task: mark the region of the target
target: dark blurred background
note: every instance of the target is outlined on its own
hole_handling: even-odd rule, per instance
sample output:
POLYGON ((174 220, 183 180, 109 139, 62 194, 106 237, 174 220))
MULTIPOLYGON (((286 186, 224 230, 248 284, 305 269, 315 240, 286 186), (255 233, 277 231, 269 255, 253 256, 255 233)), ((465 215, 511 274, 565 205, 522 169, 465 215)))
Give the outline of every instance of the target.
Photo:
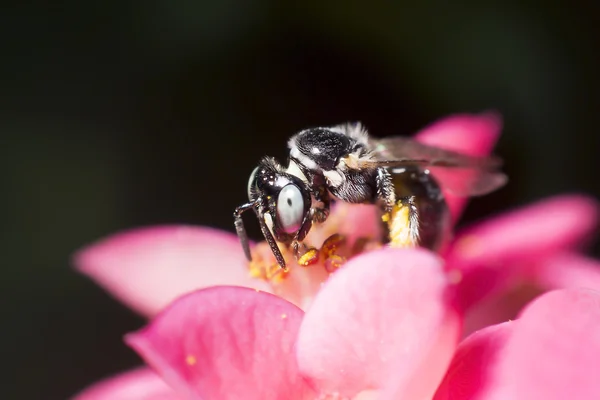
MULTIPOLYGON (((143 2, 106 0, 102 2, 64 1, 49 5, 40 1, 24 1, 4 6, 0 16, 1 57, 0 159, 2 227, 1 305, 3 322, 0 337, 2 364, 0 395, 2 399, 64 399, 97 379, 138 364, 138 357, 121 343, 122 333, 139 328, 144 321, 71 269, 70 257, 74 250, 110 233, 142 225, 177 223, 208 225, 232 231, 232 209, 244 200, 247 178, 257 160, 265 153, 285 158, 287 136, 302 128, 351 120, 362 120, 375 135, 408 134, 448 114, 496 109, 504 115, 505 129, 497 151, 505 158, 511 181, 503 190, 471 203, 465 222, 558 193, 579 192, 600 196, 598 111, 600 107, 600 80, 599 1, 566 2, 504 1, 495 3, 426 1, 367 6, 352 2, 302 2, 302 6, 271 0, 209 2, 186 0, 143 2)), ((600 255, 598 241, 590 252, 600 255)))

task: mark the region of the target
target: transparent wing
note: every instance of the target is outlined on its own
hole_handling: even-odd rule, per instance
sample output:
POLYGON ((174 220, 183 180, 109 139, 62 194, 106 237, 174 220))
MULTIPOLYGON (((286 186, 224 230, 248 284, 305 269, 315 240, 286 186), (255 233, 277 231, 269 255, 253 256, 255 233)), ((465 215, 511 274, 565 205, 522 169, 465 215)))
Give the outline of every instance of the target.
POLYGON ((503 186, 507 181, 507 176, 499 170, 502 165, 502 160, 497 157, 480 157, 468 155, 427 145, 405 137, 392 137, 380 139, 369 139, 373 157, 373 163, 382 166, 386 166, 392 169, 413 166, 417 166, 428 169, 438 180, 444 189, 457 196, 480 196, 491 192, 503 186))

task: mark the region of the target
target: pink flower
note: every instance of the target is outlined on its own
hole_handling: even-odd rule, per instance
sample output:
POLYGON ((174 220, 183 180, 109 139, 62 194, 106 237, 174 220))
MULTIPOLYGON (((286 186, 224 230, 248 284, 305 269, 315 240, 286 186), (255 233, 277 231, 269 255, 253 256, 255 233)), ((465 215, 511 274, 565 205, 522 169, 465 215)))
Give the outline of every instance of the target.
MULTIPOLYGON (((275 295, 240 287, 222 286, 200 290, 179 298, 162 312, 145 328, 127 336, 127 341, 177 393, 163 398, 165 388, 140 371, 140 379, 148 382, 146 397, 138 396, 142 382, 129 398, 93 388, 91 393, 85 392, 76 400, 125 399, 290 399, 404 399, 508 399, 547 400, 571 398, 595 400, 600 397, 600 382, 597 378, 597 361, 600 356, 600 293, 588 290, 570 289, 547 293, 530 304, 516 321, 490 327, 472 335, 457 346, 460 334, 461 314, 454 304, 458 287, 450 282, 440 259, 423 250, 388 249, 361 255, 351 260, 327 281, 307 313, 275 295)), ((118 383, 109 382, 105 386, 123 392, 118 383)), ((128 376, 116 379, 134 380, 128 376)))
POLYGON ((465 308, 469 310, 466 321, 465 332, 471 332, 485 326, 501 322, 515 317, 525 303, 544 291, 560 288, 587 287, 600 290, 600 263, 579 253, 596 227, 598 216, 598 207, 595 201, 587 197, 572 195, 554 197, 466 228, 459 232, 445 258, 450 271, 456 271, 461 278, 459 294, 465 308))
POLYGON ((587 289, 563 289, 549 292, 537 298, 524 309, 517 320, 488 327, 471 335, 459 345, 447 374, 434 400, 457 399, 489 400, 512 399, 542 400, 563 399, 600 399, 600 382, 598 378, 598 358, 600 354, 600 292, 587 289))
MULTIPOLYGON (((80 271, 91 277, 130 307, 147 315, 153 315, 181 294, 200 288, 220 284, 235 284, 273 292, 286 298, 304 309, 329 275, 322 265, 303 268, 292 262, 289 275, 281 283, 274 279, 268 283, 251 277, 238 240, 233 234, 205 228, 174 226, 140 229, 111 236, 79 252, 74 259, 80 271)), ((500 133, 500 118, 494 114, 484 114, 479 116, 461 115, 451 117, 427 127, 415 136, 423 142, 475 155, 486 155, 491 151, 500 133)), ((375 208, 371 206, 350 206, 339 204, 322 228, 313 228, 310 239, 318 246, 332 233, 343 233, 351 243, 359 237, 377 239, 380 235, 375 208)), ((465 204, 464 199, 445 193, 454 221, 458 219, 465 204)), ((260 244, 254 249, 255 256, 266 259, 265 264, 274 259, 265 244, 260 244)))
MULTIPOLYGON (((391 250, 374 251, 352 259, 330 278, 322 264, 305 267, 291 265, 289 274, 285 279, 265 281, 251 277, 237 237, 232 234, 206 228, 167 226, 134 230, 109 237, 79 252, 75 259, 77 267, 131 307, 149 316, 153 316, 174 300, 187 293, 195 293, 180 299, 152 324, 149 331, 186 301, 190 304, 203 303, 185 299, 205 299, 206 293, 223 293, 224 298, 250 292, 237 288, 214 288, 196 293, 197 289, 223 285, 236 285, 260 290, 270 304, 275 301, 291 313, 296 312, 300 322, 303 313, 282 300, 275 300, 264 292, 274 293, 308 312, 302 326, 309 324, 318 311, 315 304, 324 296, 332 296, 330 301, 340 303, 340 310, 346 307, 358 312, 358 289, 342 298, 341 290, 335 295, 321 294, 321 286, 331 287, 332 281, 352 264, 376 263, 368 268, 374 280, 386 278, 384 268, 394 262, 385 258, 398 253, 391 250)), ((465 316, 467 333, 491 324, 514 318, 523 305, 541 291, 557 288, 585 287, 600 288, 600 274, 597 262, 579 254, 579 248, 597 224, 597 202, 583 196, 559 196, 460 230, 443 252, 442 280, 452 282, 453 300, 439 303, 441 313, 459 321, 465 316), (536 285, 536 290, 524 297, 514 296, 514 291, 524 285, 536 285)), ((497 116, 486 114, 481 116, 455 116, 430 126, 416 136, 424 142, 472 154, 488 154, 499 136, 500 123, 497 116)), ((374 207, 338 205, 323 228, 314 230, 313 239, 317 243, 332 233, 341 232, 352 241, 359 237, 377 238, 378 229, 374 207)), ((465 204, 464 200, 445 193, 456 222, 465 204)), ((402 266, 411 266, 416 253, 423 257, 421 250, 403 253, 402 266)), ((158 377, 146 371, 140 373, 147 380, 164 389, 158 377)), ((136 387, 137 380, 126 378, 116 388, 136 387)), ((438 353, 449 359, 455 347, 448 345, 438 353)), ((384 333, 359 325, 358 329, 386 338, 384 333)), ((376 310, 362 311, 366 314, 377 312, 377 318, 388 318, 378 305, 376 310)), ((271 257, 259 243, 255 248, 256 254, 271 257)), ((140 350, 145 358, 152 357, 133 340, 129 342, 140 350)), ((342 388, 318 386, 319 391, 331 392, 342 388)), ((435 319, 436 329, 447 329, 446 323, 435 319)), ((372 352, 371 344, 351 349, 372 352)), ((333 324, 325 330, 330 333, 342 329, 333 324)), ((400 329, 403 336, 407 328, 393 326, 389 329, 400 329)), ((452 328, 448 334, 460 334, 460 329, 452 328)), ((378 388, 388 390, 381 379, 378 388)), ((424 289, 423 296, 436 296, 436 291, 426 294, 424 289)), ((444 372, 444 365, 431 380, 444 372)), ((399 369, 414 368, 410 366, 397 365, 399 369)), ((175 381, 161 373, 170 384, 175 381)), ((426 339, 429 326, 421 334, 426 339)), ((433 322, 415 320, 412 324, 433 322)), ((173 335, 168 342, 178 342, 173 335)), ((420 349, 431 345, 419 343, 420 349)), ((299 355, 300 366, 305 365, 299 355)), ((313 388, 318 377, 309 386, 313 388)), ((355 316, 345 316, 351 321, 355 316)), ((409 342, 399 342, 403 347, 409 342)))

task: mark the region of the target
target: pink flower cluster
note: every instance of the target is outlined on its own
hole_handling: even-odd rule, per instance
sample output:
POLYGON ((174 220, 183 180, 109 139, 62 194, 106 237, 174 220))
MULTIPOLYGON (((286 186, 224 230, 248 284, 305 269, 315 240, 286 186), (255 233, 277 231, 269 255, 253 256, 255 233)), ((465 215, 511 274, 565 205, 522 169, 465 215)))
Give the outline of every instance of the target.
MULTIPOLYGON (((114 235, 78 252, 75 265, 126 304, 151 318, 149 325, 124 339, 150 366, 127 372, 94 385, 75 396, 76 400, 276 399, 374 399, 431 400, 455 399, 600 400, 600 291, 600 264, 579 252, 596 227, 599 207, 593 199, 577 195, 555 197, 459 230, 441 255, 418 249, 381 249, 358 254, 331 275, 324 268, 291 265, 289 275, 279 283, 252 278, 236 236, 207 228, 175 226, 147 228, 114 235)), ((423 130, 416 137, 423 142, 472 154, 489 154, 501 131, 497 115, 455 115, 423 130)), ((372 207, 338 205, 331 215, 336 230, 348 237, 364 236, 376 227, 372 207)), ((454 221, 459 219, 465 201, 446 193, 454 221)))

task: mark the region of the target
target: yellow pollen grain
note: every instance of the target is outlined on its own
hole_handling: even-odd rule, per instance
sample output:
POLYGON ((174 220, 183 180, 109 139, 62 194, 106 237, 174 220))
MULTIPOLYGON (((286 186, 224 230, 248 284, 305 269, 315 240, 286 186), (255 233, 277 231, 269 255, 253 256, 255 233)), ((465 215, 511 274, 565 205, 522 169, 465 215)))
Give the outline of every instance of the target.
POLYGON ((285 278, 287 277, 288 273, 287 269, 281 269, 278 264, 274 264, 270 266, 269 266, 267 271, 266 272, 266 280, 272 284, 279 284, 284 281, 285 278))
POLYGON ((281 314, 281 318, 284 319, 288 318, 287 317, 287 314, 283 313, 285 314, 281 314))
POLYGON ((197 361, 196 357, 192 355, 188 355, 186 358, 186 364, 190 366, 196 365, 197 361))
POLYGON ((319 260, 319 253, 317 249, 311 248, 313 249, 310 249, 300 257, 297 261, 299 265, 304 266, 308 266, 315 263, 319 260))
POLYGON ((249 274, 251 278, 265 279, 264 278, 264 269, 259 262, 253 261, 251 262, 250 262, 248 266, 249 270, 249 274))
POLYGON ((456 247, 462 256, 467 258, 471 258, 475 257, 482 252, 483 243, 476 236, 472 235, 468 235, 459 240, 456 247))
POLYGON ((262 275, 260 270, 252 268, 251 270, 250 268, 250 274, 249 274, 251 278, 260 278, 262 275))

